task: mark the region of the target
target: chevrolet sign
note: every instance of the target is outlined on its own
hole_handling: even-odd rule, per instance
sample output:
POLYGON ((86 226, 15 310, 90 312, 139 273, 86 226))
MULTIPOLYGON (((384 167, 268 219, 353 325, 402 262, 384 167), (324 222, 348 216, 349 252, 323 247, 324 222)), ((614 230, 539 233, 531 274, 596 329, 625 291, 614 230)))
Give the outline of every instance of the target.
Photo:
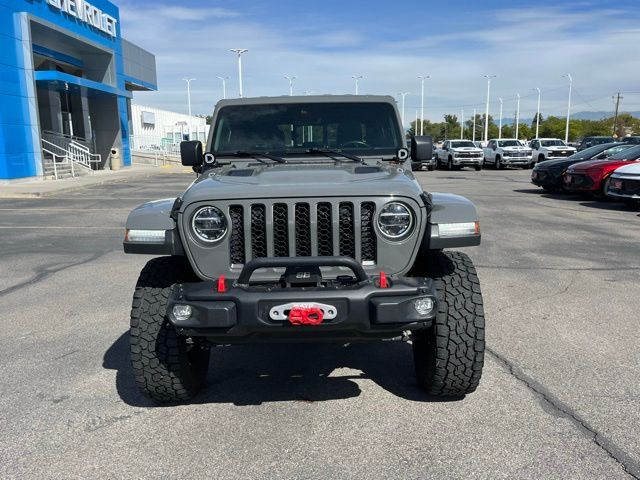
POLYGON ((105 13, 85 0, 46 0, 49 5, 101 31, 106 33, 112 37, 117 37, 117 32, 116 27, 117 21, 115 18, 105 13))

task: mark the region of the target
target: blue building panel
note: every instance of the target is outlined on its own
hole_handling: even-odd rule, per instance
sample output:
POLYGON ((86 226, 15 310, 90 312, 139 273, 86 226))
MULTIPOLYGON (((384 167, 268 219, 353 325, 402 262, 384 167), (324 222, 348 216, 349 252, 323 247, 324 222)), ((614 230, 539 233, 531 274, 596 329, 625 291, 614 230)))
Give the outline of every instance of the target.
MULTIPOLYGON (((128 102, 133 94, 126 88, 157 90, 156 84, 148 81, 155 78, 155 63, 151 69, 151 75, 141 79, 125 71, 118 6, 106 0, 85 0, 89 14, 64 11, 70 4, 60 0, 0 0, 0 129, 0 180, 30 177, 42 174, 41 130, 45 129, 41 124, 42 114, 50 121, 60 123, 60 99, 57 95, 72 86, 75 93, 81 90, 84 100, 73 108, 82 112, 87 123, 97 115, 89 115, 91 98, 109 96, 115 100, 109 112, 117 112, 117 120, 97 122, 99 131, 109 125, 119 125, 119 136, 124 165, 131 165, 129 138, 128 102), (60 45, 60 38, 69 38, 71 43, 86 42, 93 49, 97 48, 114 56, 116 85, 111 85, 74 75, 73 67, 83 70, 87 62, 82 59, 51 47, 46 36, 33 45, 31 35, 33 25, 37 25, 40 36, 49 31, 56 35, 60 45), (33 54, 39 55, 39 64, 46 64, 49 60, 67 65, 69 70, 63 72, 45 68, 34 72, 33 54), (40 103, 50 98, 57 104, 58 111, 53 113, 40 103)), ((128 51, 135 47, 126 42, 128 51)), ((94 131, 89 127, 79 125, 85 130, 94 131)), ((95 113, 101 113, 100 107, 95 107, 95 113)))

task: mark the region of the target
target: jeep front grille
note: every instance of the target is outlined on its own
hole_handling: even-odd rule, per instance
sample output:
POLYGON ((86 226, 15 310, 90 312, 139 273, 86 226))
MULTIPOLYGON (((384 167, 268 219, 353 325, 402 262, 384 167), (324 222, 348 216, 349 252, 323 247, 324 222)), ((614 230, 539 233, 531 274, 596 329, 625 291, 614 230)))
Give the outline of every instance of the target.
POLYGON ((268 204, 256 203, 249 205, 229 205, 230 227, 230 263, 233 267, 242 265, 252 258, 272 256, 278 257, 297 256, 348 256, 367 264, 375 264, 377 260, 377 238, 374 226, 376 206, 374 202, 300 202, 293 204, 278 203, 268 204), (250 215, 250 219, 245 219, 246 214, 250 215))

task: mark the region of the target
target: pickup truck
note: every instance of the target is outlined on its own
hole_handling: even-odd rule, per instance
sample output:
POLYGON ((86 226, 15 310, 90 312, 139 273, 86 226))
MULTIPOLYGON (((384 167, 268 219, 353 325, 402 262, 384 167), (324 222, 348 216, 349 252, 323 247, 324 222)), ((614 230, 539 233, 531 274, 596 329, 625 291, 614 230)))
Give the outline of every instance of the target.
POLYGON ((532 157, 532 149, 524 146, 518 139, 491 139, 484 151, 484 160, 485 164, 491 164, 497 169, 501 169, 510 166, 519 166, 526 169, 532 168, 535 162, 532 157))
POLYGON ((436 168, 445 165, 450 170, 461 168, 465 166, 472 166, 478 171, 481 171, 484 159, 482 149, 476 147, 472 141, 464 140, 445 140, 441 148, 436 151, 436 168))
POLYGON ((539 163, 548 160, 562 159, 570 156, 577 152, 574 147, 568 146, 562 139, 548 138, 536 138, 530 141, 530 146, 532 150, 532 155, 534 160, 539 163))

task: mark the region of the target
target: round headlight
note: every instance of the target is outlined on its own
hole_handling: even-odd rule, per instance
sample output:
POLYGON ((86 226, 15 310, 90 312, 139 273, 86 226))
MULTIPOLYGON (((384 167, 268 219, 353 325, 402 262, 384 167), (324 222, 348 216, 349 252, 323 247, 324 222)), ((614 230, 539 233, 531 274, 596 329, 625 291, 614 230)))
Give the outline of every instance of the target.
POLYGON ((212 206, 207 206, 199 209, 192 217, 192 229, 198 239, 208 243, 213 243, 221 239, 227 233, 227 219, 221 210, 212 206))
POLYGON ((385 205, 381 210, 378 216, 378 226, 382 234, 389 239, 398 240, 404 237, 410 233, 413 227, 414 222, 412 210, 402 203, 396 202, 392 202, 385 205))

